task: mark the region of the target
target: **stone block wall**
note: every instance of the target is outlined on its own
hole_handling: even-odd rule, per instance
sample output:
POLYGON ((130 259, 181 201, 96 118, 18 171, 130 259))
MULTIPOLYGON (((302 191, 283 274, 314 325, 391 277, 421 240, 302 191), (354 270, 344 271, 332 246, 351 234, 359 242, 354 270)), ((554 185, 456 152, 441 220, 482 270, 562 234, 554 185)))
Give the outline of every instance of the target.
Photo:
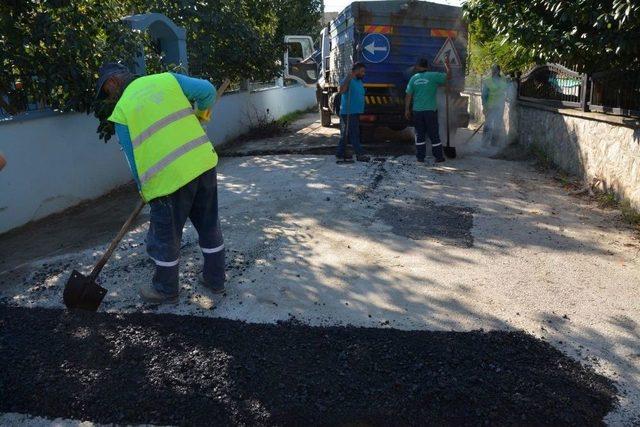
POLYGON ((518 131, 520 143, 529 147, 536 147, 546 153, 554 164, 564 171, 583 178, 590 183, 596 177, 603 189, 613 191, 621 198, 629 200, 636 209, 640 209, 640 121, 602 114, 590 113, 567 109, 560 109, 528 103, 520 102, 518 108, 518 131))

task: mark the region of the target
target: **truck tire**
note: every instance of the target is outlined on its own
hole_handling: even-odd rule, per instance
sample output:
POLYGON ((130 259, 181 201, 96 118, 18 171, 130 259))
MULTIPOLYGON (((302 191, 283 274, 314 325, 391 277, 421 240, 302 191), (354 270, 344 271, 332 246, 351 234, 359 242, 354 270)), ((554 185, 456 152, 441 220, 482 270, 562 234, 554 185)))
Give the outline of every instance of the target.
POLYGON ((331 111, 327 111, 323 108, 322 104, 319 104, 319 110, 320 116, 321 126, 326 127, 331 127, 332 123, 331 111))

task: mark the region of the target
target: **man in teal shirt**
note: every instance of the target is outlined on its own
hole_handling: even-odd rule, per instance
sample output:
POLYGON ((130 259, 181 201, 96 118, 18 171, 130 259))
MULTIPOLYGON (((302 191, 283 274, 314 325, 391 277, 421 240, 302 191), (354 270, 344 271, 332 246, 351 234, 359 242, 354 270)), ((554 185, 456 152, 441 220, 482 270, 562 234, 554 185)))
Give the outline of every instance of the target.
POLYGON ((447 60, 445 63, 446 73, 427 71, 429 67, 427 59, 421 58, 414 68, 417 73, 412 76, 406 89, 405 106, 405 116, 409 121, 413 120, 416 133, 416 154, 418 162, 424 162, 426 155, 426 136, 431 140, 432 153, 437 162, 445 162, 442 145, 439 134, 437 106, 437 91, 438 87, 445 84, 450 77, 450 69, 447 60))
POLYGON ((365 74, 365 64, 357 62, 353 65, 351 74, 344 79, 341 84, 339 90, 341 95, 340 114, 341 135, 336 155, 338 161, 345 157, 346 144, 347 140, 351 143, 356 153, 356 160, 365 162, 370 160, 365 154, 360 142, 359 122, 360 114, 364 113, 365 101, 365 89, 362 80, 365 74))

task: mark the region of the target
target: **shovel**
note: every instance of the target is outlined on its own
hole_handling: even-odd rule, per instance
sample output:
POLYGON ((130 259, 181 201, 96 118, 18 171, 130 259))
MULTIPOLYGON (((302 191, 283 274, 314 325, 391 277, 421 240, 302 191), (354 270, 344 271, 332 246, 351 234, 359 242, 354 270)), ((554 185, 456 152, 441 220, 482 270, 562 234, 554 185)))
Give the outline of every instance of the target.
POLYGON ((65 286, 63 294, 63 299, 65 306, 69 309, 80 309, 92 311, 97 311, 98 308, 107 292, 106 289, 97 284, 95 280, 127 231, 145 205, 145 201, 140 201, 98 262, 88 276, 84 276, 76 270, 73 271, 65 286))
POLYGON ((446 145, 444 148, 444 153, 446 157, 452 159, 456 158, 457 154, 455 147, 450 146, 450 125, 449 102, 449 87, 447 82, 445 89, 445 93, 446 127, 446 145))

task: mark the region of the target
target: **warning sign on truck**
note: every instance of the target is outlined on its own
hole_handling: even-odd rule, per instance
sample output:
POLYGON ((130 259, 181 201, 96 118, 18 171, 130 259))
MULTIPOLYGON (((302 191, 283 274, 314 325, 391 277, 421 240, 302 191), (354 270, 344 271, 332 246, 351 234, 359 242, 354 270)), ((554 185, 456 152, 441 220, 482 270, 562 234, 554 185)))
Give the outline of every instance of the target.
POLYGON ((461 67, 462 65, 460 58, 456 50, 453 42, 451 38, 447 38, 445 42, 437 54, 433 62, 434 65, 445 65, 445 59, 448 58, 451 67, 461 67))

